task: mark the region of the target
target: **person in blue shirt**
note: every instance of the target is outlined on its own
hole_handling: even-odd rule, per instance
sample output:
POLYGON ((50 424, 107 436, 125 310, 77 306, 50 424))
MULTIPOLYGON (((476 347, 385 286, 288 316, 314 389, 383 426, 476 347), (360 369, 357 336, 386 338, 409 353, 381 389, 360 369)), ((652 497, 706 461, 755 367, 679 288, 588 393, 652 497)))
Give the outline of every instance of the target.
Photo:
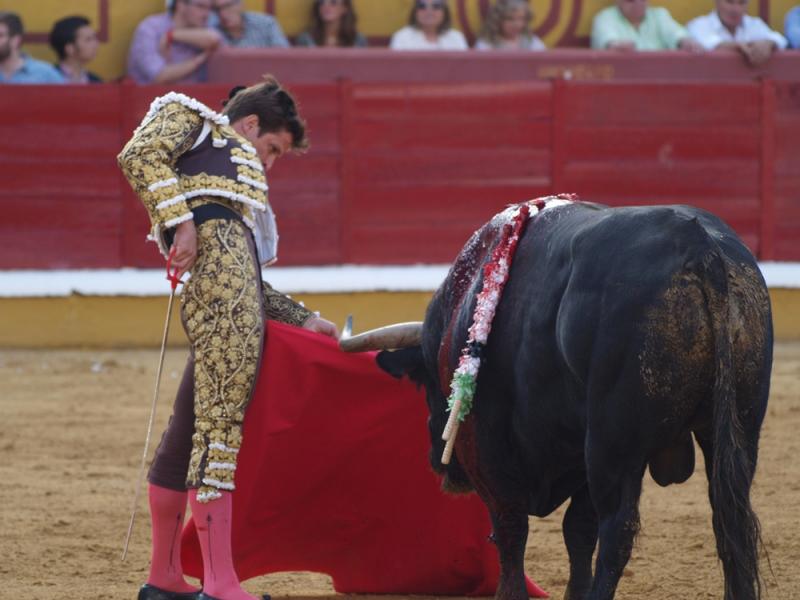
POLYGON ((98 83, 103 82, 99 77, 87 69, 87 65, 96 57, 99 47, 99 42, 97 34, 86 17, 77 15, 63 18, 57 21, 50 32, 49 39, 50 45, 58 56, 59 60, 54 66, 62 75, 67 83, 77 84, 98 83))
POLYGON ((789 43, 789 47, 796 49, 800 48, 800 6, 797 6, 789 11, 786 15, 785 20, 785 35, 789 43))
POLYGON ((64 83, 64 78, 53 66, 45 62, 34 59, 21 51, 21 47, 24 30, 22 21, 17 14, 10 12, 0 12, 0 83, 29 84, 59 84, 64 83))

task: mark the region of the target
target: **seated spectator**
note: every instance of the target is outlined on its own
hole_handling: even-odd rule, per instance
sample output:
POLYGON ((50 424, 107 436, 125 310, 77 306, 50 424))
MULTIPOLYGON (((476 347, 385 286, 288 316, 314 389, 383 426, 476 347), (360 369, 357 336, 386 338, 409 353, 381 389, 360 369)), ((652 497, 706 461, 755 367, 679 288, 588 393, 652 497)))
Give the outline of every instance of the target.
POLYGON ((800 48, 800 5, 787 12, 785 19, 785 37, 787 38, 789 46, 795 49, 800 48))
POLYGON ((738 51, 750 65, 757 66, 765 63, 776 49, 786 48, 788 42, 780 33, 773 31, 762 19, 746 15, 749 0, 715 0, 715 10, 707 15, 695 18, 686 26, 693 37, 707 50, 738 51))
POLYGON ((138 83, 150 83, 201 82, 206 80, 205 62, 221 42, 221 34, 207 25, 212 8, 212 0, 169 0, 168 12, 147 17, 136 27, 128 58, 128 75, 138 83))
POLYGON ((98 76, 88 71, 86 67, 95 57, 99 48, 99 42, 95 31, 87 18, 80 16, 72 16, 61 19, 54 24, 49 36, 49 43, 59 58, 59 62, 55 65, 67 83, 77 84, 98 83, 102 82, 98 76))
POLYGON ((531 28, 533 13, 527 0, 497 0, 496 4, 491 8, 484 22, 480 36, 475 45, 475 49, 484 50, 498 49, 519 50, 545 50, 546 47, 542 40, 532 33, 531 28))
POLYGON ((312 6, 310 29, 300 34, 295 41, 295 46, 311 47, 315 46, 332 47, 367 47, 367 39, 357 31, 357 16, 350 0, 315 0, 312 6))
POLYGON ((468 45, 464 36, 461 32, 451 27, 451 16, 449 8, 445 0, 417 0, 413 5, 409 18, 409 25, 394 33, 390 42, 390 48, 400 50, 468 50, 468 45))
POLYGON ((288 47, 289 43, 280 25, 273 16, 257 12, 243 11, 242 0, 214 0, 214 9, 218 16, 218 20, 214 20, 214 25, 221 33, 225 42, 230 46, 242 48, 249 47, 288 47))
POLYGON ((597 14, 593 21, 591 37, 591 47, 597 49, 611 49, 623 51, 652 51, 678 49, 694 52, 698 52, 702 50, 698 43, 692 39, 686 29, 674 20, 666 8, 658 7, 648 7, 648 0, 616 0, 616 5, 604 9, 597 14))
POLYGON ((51 64, 34 59, 21 51, 24 28, 21 18, 14 12, 0 12, 0 83, 29 84, 48 84, 65 82, 62 76, 51 64))

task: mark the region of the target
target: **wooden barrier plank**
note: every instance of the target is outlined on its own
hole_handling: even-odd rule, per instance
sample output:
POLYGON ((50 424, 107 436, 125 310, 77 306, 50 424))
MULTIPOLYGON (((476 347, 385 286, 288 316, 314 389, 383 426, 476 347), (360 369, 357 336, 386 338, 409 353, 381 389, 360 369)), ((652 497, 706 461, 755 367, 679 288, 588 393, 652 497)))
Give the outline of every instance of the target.
POLYGON ((599 158, 595 161, 574 162, 568 165, 565 172, 565 178, 569 183, 568 187, 580 193, 629 198, 634 197, 656 200, 663 198, 709 197, 722 199, 738 197, 749 198, 754 206, 758 204, 759 184, 759 166, 752 161, 735 160, 676 162, 670 167, 666 168, 656 161, 641 160, 615 161, 604 161, 599 158))
POLYGON ((422 118, 438 116, 450 119, 468 119, 471 114, 483 119, 490 117, 498 120, 509 119, 518 113, 523 113, 533 118, 548 118, 550 114, 550 83, 519 82, 499 83, 488 86, 482 83, 434 83, 356 84, 353 88, 353 103, 357 116, 362 117, 366 111, 375 116, 397 118, 406 115, 422 118))
POLYGON ((119 138, 118 122, 120 93, 118 86, 75 86, 51 87, 3 86, 0 102, 2 133, 0 139, 0 210, 3 216, 0 222, 0 268, 121 267, 122 263, 119 251, 120 227, 119 182, 113 157, 119 138))
POLYGON ((760 122, 760 86, 752 83, 707 84, 693 83, 629 83, 611 82, 599 83, 576 82, 567 84, 569 91, 565 98, 566 121, 571 125, 589 125, 604 126, 629 124, 683 126, 687 125, 708 127, 712 124, 719 126, 741 126, 747 124, 758 126, 760 122))
MULTIPOLYGON (((282 265, 358 262, 448 262, 473 229, 506 204, 554 192, 577 192, 586 199, 617 205, 677 202, 699 205, 721 215, 757 251, 768 238, 774 258, 800 260, 800 82, 774 82, 774 99, 766 104, 761 84, 740 81, 715 83, 657 82, 412 82, 380 83, 346 82, 292 86, 307 120, 313 146, 305 156, 284 158, 269 175, 270 198, 280 220, 282 265), (771 225, 762 214, 766 194, 772 198, 775 220, 771 225)), ((163 266, 153 244, 143 243, 149 226, 145 211, 120 174, 114 158, 155 97, 171 88, 110 85, 54 88, 6 87, 0 97, 0 176, 5 184, 0 191, 0 268, 163 266)), ((228 90, 227 84, 184 87, 183 91, 218 109, 228 90)))
POLYGON ((13 199, 7 196, 0 197, 3 213, 0 223, 0 269, 114 268, 123 266, 120 260, 119 249, 120 234, 118 225, 120 212, 119 203, 108 197, 64 196, 55 191, 50 194, 39 194, 13 199))
POLYGON ((481 187, 473 184, 460 185, 456 183, 426 184, 415 183, 405 186, 359 186, 356 191, 350 229, 353 248, 349 261, 357 263, 377 263, 406 264, 418 262, 449 262, 475 229, 508 204, 547 194, 549 190, 549 179, 532 179, 487 184, 481 187))
POLYGON ((549 85, 520 82, 490 86, 467 83, 451 84, 354 84, 352 98, 353 181, 349 221, 352 250, 347 254, 350 261, 430 262, 450 260, 475 228, 508 203, 523 200, 550 192, 551 104, 549 85))
POLYGON ((591 126, 581 125, 569 127, 564 137, 567 155, 571 161, 585 160, 600 156, 607 159, 623 160, 656 159, 666 167, 677 161, 732 159, 758 160, 760 156, 760 129, 753 125, 719 126, 715 124, 700 126, 672 126, 656 123, 648 125, 610 123, 606 125, 591 126))
POLYGON ((796 80, 800 61, 800 52, 778 52, 762 67, 752 68, 735 53, 713 53, 693 54, 671 51, 636 53, 594 51, 582 48, 554 48, 544 52, 515 51, 493 52, 424 51, 399 52, 384 48, 370 48, 367 52, 343 48, 263 49, 220 48, 209 59, 209 76, 211 81, 235 84, 257 80, 265 70, 265 66, 283 82, 300 83, 331 83, 344 79, 360 82, 481 82, 490 86, 505 82, 562 79, 607 81, 618 80, 648 82, 654 79, 673 82, 695 81, 703 84, 734 81, 755 81, 761 78, 796 80))
POLYGON ((775 94, 773 175, 775 180, 773 184, 775 219, 773 246, 774 255, 783 260, 800 260, 800 152, 798 148, 800 144, 800 82, 779 82, 774 84, 775 94))
POLYGON ((488 182, 510 178, 539 177, 549 180, 550 156, 546 149, 505 149, 489 151, 479 151, 467 149, 444 152, 440 149, 433 148, 425 151, 405 152, 357 153, 354 168, 358 182, 378 182, 384 185, 413 185, 435 181, 459 183, 473 182, 477 185, 484 185, 488 182))

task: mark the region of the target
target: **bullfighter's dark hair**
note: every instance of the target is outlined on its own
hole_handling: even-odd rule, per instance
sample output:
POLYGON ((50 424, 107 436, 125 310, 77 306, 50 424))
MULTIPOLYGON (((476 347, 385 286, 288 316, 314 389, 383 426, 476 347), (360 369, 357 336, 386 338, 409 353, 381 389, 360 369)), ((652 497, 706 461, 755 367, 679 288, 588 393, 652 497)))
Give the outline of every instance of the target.
POLYGON ((299 116, 296 101, 289 92, 282 88, 278 81, 271 75, 265 75, 262 82, 246 88, 240 86, 232 89, 229 99, 225 104, 223 113, 228 116, 232 123, 249 115, 257 115, 259 123, 259 135, 271 132, 287 131, 292 137, 292 149, 296 151, 302 151, 307 149, 309 145, 306 132, 306 125, 303 119, 299 116))

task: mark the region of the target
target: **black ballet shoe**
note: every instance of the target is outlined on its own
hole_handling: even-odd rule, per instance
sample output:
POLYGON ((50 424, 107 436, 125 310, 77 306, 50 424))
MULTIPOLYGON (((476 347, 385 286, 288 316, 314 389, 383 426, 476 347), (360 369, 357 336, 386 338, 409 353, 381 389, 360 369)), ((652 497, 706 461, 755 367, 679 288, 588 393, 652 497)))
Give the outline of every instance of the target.
POLYGON ((138 600, 197 600, 201 592, 181 593, 164 590, 149 584, 144 584, 140 589, 138 597, 138 600))
MULTIPOLYGON (((197 598, 197 600, 220 600, 218 599, 201 592, 197 598)), ((269 594, 263 594, 262 596, 262 600, 271 600, 271 595, 269 594)))

